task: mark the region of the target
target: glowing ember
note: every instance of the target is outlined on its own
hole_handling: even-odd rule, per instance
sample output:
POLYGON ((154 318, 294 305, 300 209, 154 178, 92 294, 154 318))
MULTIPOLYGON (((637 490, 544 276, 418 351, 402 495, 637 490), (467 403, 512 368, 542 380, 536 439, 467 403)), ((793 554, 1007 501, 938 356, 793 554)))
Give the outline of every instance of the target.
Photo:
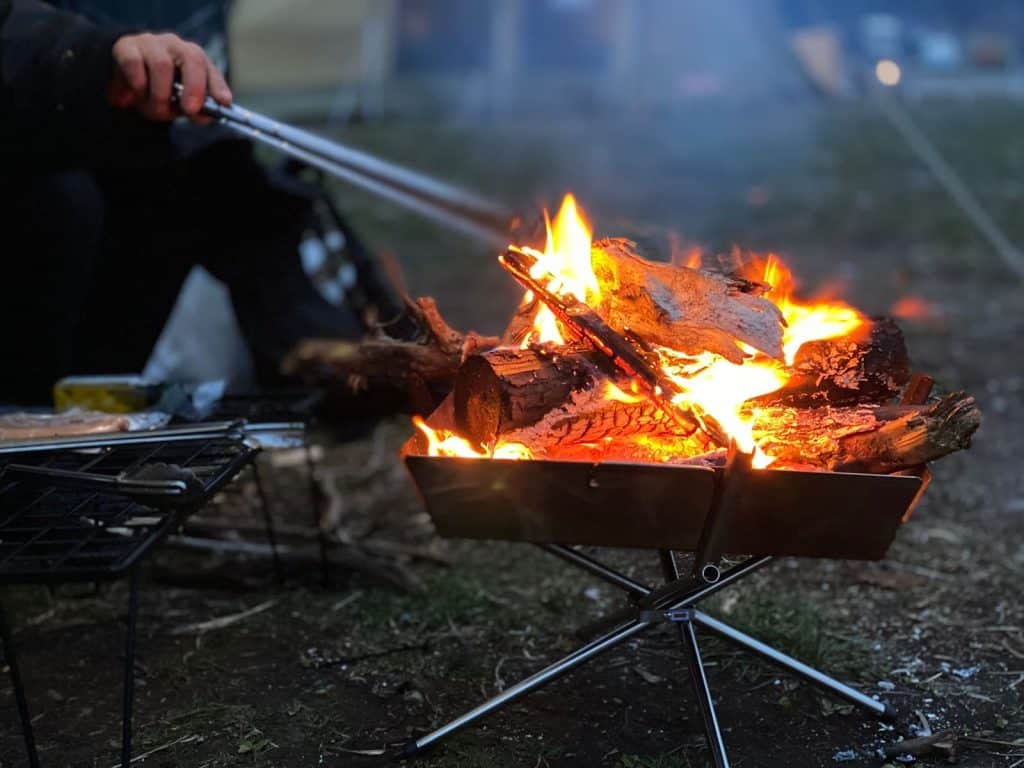
POLYGON ((920 297, 914 296, 905 296, 894 302, 888 313, 893 317, 905 320, 934 320, 941 317, 941 312, 937 306, 920 297))
MULTIPOLYGON (((634 404, 646 400, 645 396, 636 393, 630 394, 625 392, 610 381, 606 383, 603 395, 603 399, 629 404, 634 404)), ((640 389, 634 383, 634 389, 640 389)))

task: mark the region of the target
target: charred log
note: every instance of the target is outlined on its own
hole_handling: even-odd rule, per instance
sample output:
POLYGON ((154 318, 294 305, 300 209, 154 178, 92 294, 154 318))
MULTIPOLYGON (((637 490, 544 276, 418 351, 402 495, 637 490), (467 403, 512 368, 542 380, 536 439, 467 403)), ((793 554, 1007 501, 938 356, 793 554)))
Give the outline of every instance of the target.
POLYGON ((458 370, 453 389, 454 416, 458 431, 477 444, 488 445, 503 434, 535 423, 552 410, 566 403, 574 392, 592 388, 601 376, 598 366, 603 362, 597 353, 580 344, 554 353, 538 348, 524 349, 501 347, 468 358, 458 370))
POLYGON ((807 342, 800 347, 791 366, 792 376, 783 388, 752 400, 759 405, 777 405, 806 408, 820 406, 848 406, 866 403, 883 403, 898 395, 911 376, 910 362, 902 332, 891 318, 879 318, 841 338, 807 342))
POLYGON ((897 406, 882 408, 859 406, 844 408, 767 408, 760 411, 755 422, 755 438, 764 450, 785 464, 814 466, 835 471, 886 473, 916 467, 967 447, 981 420, 974 398, 959 391, 926 406, 897 406))

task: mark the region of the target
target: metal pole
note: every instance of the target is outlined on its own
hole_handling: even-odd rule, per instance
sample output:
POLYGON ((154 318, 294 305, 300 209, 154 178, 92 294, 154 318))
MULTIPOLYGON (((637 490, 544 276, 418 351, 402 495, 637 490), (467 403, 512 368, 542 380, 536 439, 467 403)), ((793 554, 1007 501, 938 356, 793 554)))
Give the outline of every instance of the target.
MULTIPOLYGON (((455 186, 405 168, 246 109, 237 105, 223 106, 208 97, 201 111, 237 133, 270 146, 283 153, 416 212, 485 240, 499 247, 507 245, 514 216, 502 206, 455 186)), ((176 93, 180 94, 181 86, 176 84, 176 93)))
POLYGON ((313 525, 317 531, 321 569, 322 583, 325 588, 330 587, 330 572, 327 551, 327 542, 326 535, 321 525, 321 510, 322 492, 317 482, 315 461, 311 445, 306 441, 305 448, 305 456, 313 515, 313 525))
POLYGON ((747 650, 752 652, 855 704, 866 708, 878 717, 891 717, 896 713, 889 705, 874 699, 800 661, 780 652, 772 647, 698 610, 693 611, 693 621, 747 650))
POLYGON ((39 759, 26 696, 10 628, 8 624, 2 603, 0 603, 0 640, 6 660, 15 694, 16 703, 21 723, 23 737, 29 761, 30 768, 39 768, 39 759))
POLYGON ((680 636, 688 656, 688 667, 691 680, 703 719, 710 751, 715 768, 730 768, 725 746, 718 722, 708 682, 702 661, 699 647, 692 621, 684 621, 679 624, 680 636))
POLYGON ((268 500, 262 481, 258 463, 254 460, 252 465, 254 482, 260 502, 268 542, 271 548, 275 574, 278 584, 283 583, 284 579, 283 569, 280 560, 276 538, 276 534, 268 500))
POLYGON ((123 694, 122 705, 122 737, 121 764, 122 768, 129 768, 131 764, 133 707, 134 699, 134 666, 136 646, 136 624, 138 609, 139 575, 139 565, 134 565, 130 571, 129 603, 128 610, 123 694))

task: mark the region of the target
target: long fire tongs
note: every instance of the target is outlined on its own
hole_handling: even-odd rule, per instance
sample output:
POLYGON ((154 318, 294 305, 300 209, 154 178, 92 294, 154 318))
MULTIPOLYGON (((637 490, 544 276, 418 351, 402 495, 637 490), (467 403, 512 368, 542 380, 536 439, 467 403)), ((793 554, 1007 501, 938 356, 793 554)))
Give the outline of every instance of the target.
MULTIPOLYGON (((224 106, 208 97, 202 109, 203 114, 239 134, 259 142, 427 218, 500 247, 507 246, 517 221, 513 213, 502 205, 450 184, 270 118, 237 105, 224 106)), ((175 84, 175 98, 179 97, 182 89, 181 84, 175 84)))

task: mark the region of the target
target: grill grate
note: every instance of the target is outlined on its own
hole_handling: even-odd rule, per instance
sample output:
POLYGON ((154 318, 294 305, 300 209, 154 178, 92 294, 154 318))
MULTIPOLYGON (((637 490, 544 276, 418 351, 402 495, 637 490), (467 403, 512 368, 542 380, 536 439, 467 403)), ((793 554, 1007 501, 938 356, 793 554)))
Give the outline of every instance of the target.
POLYGON ((187 515, 199 507, 250 463, 259 449, 224 432, 181 439, 158 439, 158 433, 150 433, 144 443, 112 438, 107 443, 86 448, 64 448, 0 454, 0 582, 12 583, 110 579, 119 576, 187 515), (196 502, 185 508, 153 507, 117 493, 76 489, 73 484, 53 484, 41 479, 4 479, 3 471, 8 464, 14 464, 116 477, 157 461, 192 470, 203 488, 196 502))

